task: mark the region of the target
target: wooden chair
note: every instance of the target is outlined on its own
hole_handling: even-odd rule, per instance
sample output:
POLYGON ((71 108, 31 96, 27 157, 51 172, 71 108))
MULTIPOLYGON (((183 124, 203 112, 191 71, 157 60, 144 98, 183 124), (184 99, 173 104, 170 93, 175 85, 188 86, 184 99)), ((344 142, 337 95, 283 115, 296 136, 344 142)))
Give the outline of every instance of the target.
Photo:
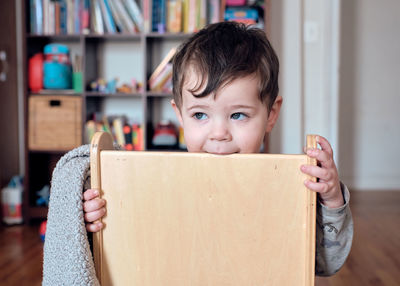
MULTIPOLYGON (((96 272, 101 285, 279 285, 314 285, 315 257, 315 210, 316 194, 306 189, 303 183, 307 176, 301 173, 299 169, 301 164, 317 164, 305 155, 238 154, 223 156, 182 152, 141 152, 113 151, 112 138, 108 133, 96 133, 91 144, 91 188, 98 188, 107 202, 107 214, 103 219, 106 228, 94 237, 94 255, 96 272)), ((315 136, 307 136, 307 146, 316 146, 315 136)))

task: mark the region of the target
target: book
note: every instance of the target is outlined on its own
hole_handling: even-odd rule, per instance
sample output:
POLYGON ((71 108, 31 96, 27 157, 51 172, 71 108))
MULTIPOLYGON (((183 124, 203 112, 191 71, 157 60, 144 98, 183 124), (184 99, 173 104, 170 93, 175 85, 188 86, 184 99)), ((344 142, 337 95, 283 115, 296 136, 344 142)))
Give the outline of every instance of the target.
POLYGON ((154 77, 153 80, 149 81, 149 87, 151 91, 162 91, 164 86, 171 77, 172 79, 172 65, 171 63, 167 63, 165 67, 163 69, 158 75, 159 76, 154 77))
POLYGON ((127 27, 124 24, 121 16, 116 6, 115 0, 109 0, 108 3, 110 7, 111 14, 114 20, 117 32, 123 32, 121 33, 128 32, 129 32, 127 27))
POLYGON ((247 25, 249 25, 256 24, 258 20, 258 12, 256 9, 248 7, 227 7, 225 11, 225 14, 224 19, 227 21, 234 21, 243 23, 247 25))
POLYGON ((80 8, 81 2, 83 0, 75 0, 74 3, 73 17, 74 33, 76 34, 80 34, 81 28, 81 19, 80 14, 81 6, 80 8))
POLYGON ((125 137, 123 131, 123 122, 122 118, 118 117, 116 117, 113 121, 113 127, 116 140, 116 141, 119 145, 124 146, 125 144, 125 137))
POLYGON ((175 54, 177 50, 175 47, 171 49, 167 54, 156 68, 149 78, 149 82, 152 82, 162 71, 165 67, 171 60, 175 54))
POLYGON ((101 10, 103 18, 105 24, 106 30, 109 33, 116 33, 115 24, 113 20, 110 12, 108 8, 107 0, 99 0, 101 10))
POLYGON ((74 32, 74 17, 73 19, 74 11, 74 2, 72 1, 66 1, 67 17, 67 34, 73 34, 74 32))
POLYGON ((95 30, 97 34, 104 34, 104 27, 102 15, 99 1, 103 1, 101 0, 93 0, 94 11, 95 17, 95 30))
POLYGON ((209 0, 208 7, 208 23, 213 24, 211 23, 216 23, 220 21, 220 5, 219 0, 209 0))
POLYGON ((122 3, 122 0, 115 0, 113 1, 116 9, 116 11, 119 15, 123 25, 125 27, 126 31, 130 33, 134 33, 139 30, 135 27, 135 24, 131 18, 130 17, 122 3))
POLYGON ((125 6, 128 13, 132 19, 135 23, 139 31, 143 31, 143 17, 139 7, 135 1, 136 0, 122 0, 124 5, 125 6))
POLYGON ((91 31, 89 31, 90 23, 90 0, 82 0, 84 1, 81 14, 81 31, 83 34, 87 34, 91 31))
POLYGON ((178 33, 182 31, 182 1, 180 0, 169 0, 167 6, 167 31, 173 33, 178 33))
POLYGON ((143 14, 144 28, 144 32, 148 33, 149 31, 150 33, 150 19, 149 19, 151 11, 150 6, 149 0, 143 0, 143 14))
POLYGON ((58 29, 60 34, 67 34, 67 9, 65 0, 61 0, 63 1, 59 1, 59 7, 58 5, 59 13, 59 18, 58 25, 59 25, 58 29))

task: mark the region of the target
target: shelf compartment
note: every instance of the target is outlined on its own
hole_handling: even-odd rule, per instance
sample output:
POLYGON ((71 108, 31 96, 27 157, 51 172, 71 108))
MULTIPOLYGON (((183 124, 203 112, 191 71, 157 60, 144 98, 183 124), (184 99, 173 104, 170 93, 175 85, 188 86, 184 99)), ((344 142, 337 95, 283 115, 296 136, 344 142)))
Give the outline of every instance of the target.
POLYGON ((107 97, 114 98, 112 97, 119 98, 132 98, 141 97, 142 95, 142 93, 104 93, 100 92, 88 91, 89 92, 85 92, 85 96, 88 97, 107 97))

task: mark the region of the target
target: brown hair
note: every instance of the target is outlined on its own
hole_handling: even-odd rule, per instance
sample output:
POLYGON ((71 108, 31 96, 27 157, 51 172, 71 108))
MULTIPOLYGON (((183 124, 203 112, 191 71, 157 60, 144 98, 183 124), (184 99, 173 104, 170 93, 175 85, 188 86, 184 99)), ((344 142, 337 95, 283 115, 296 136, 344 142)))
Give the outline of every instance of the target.
POLYGON ((190 67, 194 68, 195 72, 201 77, 195 88, 190 91, 197 97, 203 97, 215 92, 222 87, 239 78, 254 74, 259 78, 260 101, 268 103, 268 109, 269 111, 276 98, 279 90, 278 85, 279 61, 274 51, 263 30, 235 22, 222 22, 209 25, 201 30, 186 41, 178 48, 178 51, 173 60, 173 94, 175 102, 180 109, 182 102, 182 91, 185 80, 185 75, 190 67), (202 92, 198 93, 204 86, 205 83, 206 85, 202 92))

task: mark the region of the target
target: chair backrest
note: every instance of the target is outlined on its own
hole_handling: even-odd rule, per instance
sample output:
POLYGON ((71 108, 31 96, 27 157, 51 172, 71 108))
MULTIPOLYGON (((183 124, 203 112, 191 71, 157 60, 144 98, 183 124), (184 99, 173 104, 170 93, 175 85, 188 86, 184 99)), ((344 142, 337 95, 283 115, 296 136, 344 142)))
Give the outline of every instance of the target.
POLYGON ((92 142, 91 163, 92 188, 100 188, 107 203, 107 214, 104 218, 105 229, 97 235, 94 244, 94 251, 96 270, 101 285, 297 285, 314 285, 315 251, 315 193, 306 189, 303 183, 307 177, 300 172, 300 164, 314 163, 306 155, 238 154, 225 156, 180 152, 140 152, 112 151, 112 140, 107 133, 97 134, 92 142))

